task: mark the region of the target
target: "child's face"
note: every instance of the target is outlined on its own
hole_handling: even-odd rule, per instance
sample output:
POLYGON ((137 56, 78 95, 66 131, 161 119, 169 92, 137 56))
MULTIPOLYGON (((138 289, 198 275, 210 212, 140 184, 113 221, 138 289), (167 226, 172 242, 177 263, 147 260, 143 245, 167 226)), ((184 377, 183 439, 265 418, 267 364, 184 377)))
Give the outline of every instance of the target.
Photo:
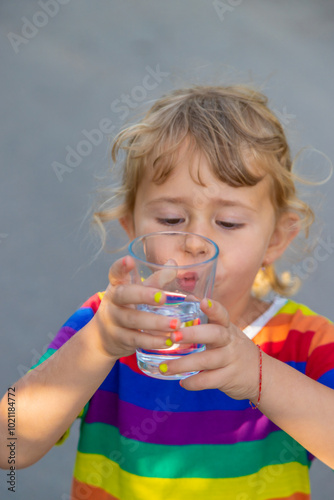
MULTIPOLYGON (((270 264, 283 252, 289 242, 281 241, 290 234, 286 226, 280 229, 276 222, 276 215, 270 199, 270 192, 267 177, 253 187, 232 187, 218 180, 212 173, 203 155, 198 163, 196 158, 192 165, 200 165, 200 177, 206 186, 198 185, 190 176, 190 169, 195 168, 187 162, 186 155, 163 184, 158 185, 152 181, 149 173, 142 179, 138 190, 133 214, 121 222, 126 229, 130 238, 156 231, 172 230, 193 232, 207 237, 216 242, 220 250, 213 298, 219 301, 229 310, 231 317, 236 309, 236 304, 249 304, 252 285, 259 268, 265 263, 270 264)), ((194 170, 194 179, 198 178, 194 170)))

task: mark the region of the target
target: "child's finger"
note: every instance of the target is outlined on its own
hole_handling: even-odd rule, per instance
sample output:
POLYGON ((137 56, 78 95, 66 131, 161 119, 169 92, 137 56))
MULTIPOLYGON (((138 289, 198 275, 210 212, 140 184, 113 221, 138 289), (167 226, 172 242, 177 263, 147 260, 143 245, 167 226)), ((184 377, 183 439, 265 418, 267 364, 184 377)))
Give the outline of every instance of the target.
POLYGON ((130 277, 129 273, 134 267, 134 263, 133 259, 129 256, 125 256, 115 261, 112 265, 109 270, 109 281, 111 285, 117 285, 121 283, 130 283, 130 277))
POLYGON ((204 298, 201 302, 200 306, 202 310, 207 316, 210 323, 218 324, 223 326, 228 327, 230 323, 229 316, 227 310, 218 302, 211 299, 204 298))
POLYGON ((152 288, 145 287, 141 285, 131 284, 121 284, 114 287, 112 301, 115 305, 120 306, 126 306, 130 304, 146 304, 154 306, 159 306, 165 303, 166 295, 160 290, 152 288))
POLYGON ((221 379, 224 380, 225 377, 224 368, 215 370, 203 371, 197 374, 187 378, 180 381, 180 385, 185 389, 189 391, 196 391, 208 389, 217 389, 217 381, 221 379))
MULTIPOLYGON (((168 342, 169 339, 168 334, 162 335, 157 336, 151 335, 145 332, 140 332, 133 330, 127 330, 126 340, 127 344, 132 346, 135 350, 139 348, 146 350, 167 349, 171 346, 168 342)), ((124 342, 124 335, 121 336, 124 342)), ((126 331, 122 329, 123 333, 126 331)))
POLYGON ((154 273, 148 278, 145 280, 144 285, 153 287, 162 288, 167 284, 171 283, 175 279, 177 275, 177 270, 174 268, 168 267, 168 265, 173 265, 174 261, 171 259, 166 263, 166 267, 154 273))
POLYGON ((179 328, 181 321, 177 318, 173 318, 148 312, 127 308, 125 309, 121 307, 114 309, 113 318, 116 324, 124 328, 145 331, 154 334, 159 334, 168 332, 172 332, 177 328, 179 328))
POLYGON ((165 375, 174 375, 180 373, 208 371, 224 368, 229 362, 229 357, 227 353, 225 355, 222 349, 216 349, 212 350, 191 354, 166 362, 164 361, 160 367, 160 371, 165 375))
POLYGON ((191 327, 186 327, 176 331, 171 334, 171 338, 174 343, 189 344, 205 344, 209 349, 209 346, 218 346, 222 347, 228 345, 231 340, 231 336, 229 331, 225 328, 220 325, 216 324, 205 324, 191 327))

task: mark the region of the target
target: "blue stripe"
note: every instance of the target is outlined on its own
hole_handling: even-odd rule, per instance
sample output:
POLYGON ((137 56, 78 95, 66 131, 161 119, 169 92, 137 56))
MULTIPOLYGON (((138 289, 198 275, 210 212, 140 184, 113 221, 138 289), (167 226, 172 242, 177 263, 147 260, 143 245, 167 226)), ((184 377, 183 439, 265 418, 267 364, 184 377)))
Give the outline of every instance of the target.
POLYGON ((334 369, 333 369, 331 370, 330 370, 321 376, 318 380, 318 382, 319 382, 333 389, 334 389, 334 369))
POLYGON ((167 381, 158 379, 150 378, 132 371, 127 365, 117 362, 115 366, 101 385, 100 389, 118 394, 121 400, 153 411, 157 405, 157 399, 164 401, 168 401, 177 407, 179 411, 189 411, 230 410, 243 410, 250 407, 248 400, 234 400, 217 389, 198 391, 187 391, 179 386, 178 381, 167 381))
POLYGON ((90 308, 82 308, 78 310, 66 321, 66 323, 62 327, 67 326, 74 329, 78 331, 82 328, 92 319, 94 315, 94 311, 90 308))
POLYGON ((306 362, 302 362, 290 361, 288 362, 286 362, 286 364, 297 370, 302 373, 305 374, 306 368, 306 362))
MULTIPOLYGON (((332 369, 322 375, 317 381, 333 389, 334 389, 334 369, 332 369)), ((297 362, 291 361, 286 363, 287 364, 292 367, 296 369, 305 375, 306 369, 307 362, 297 362)))

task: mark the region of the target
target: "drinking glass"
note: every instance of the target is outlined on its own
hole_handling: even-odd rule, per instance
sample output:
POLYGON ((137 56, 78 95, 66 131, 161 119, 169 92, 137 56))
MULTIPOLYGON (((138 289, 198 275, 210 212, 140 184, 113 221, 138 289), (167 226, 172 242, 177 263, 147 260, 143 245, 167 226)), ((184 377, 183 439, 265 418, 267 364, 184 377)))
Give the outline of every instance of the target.
MULTIPOLYGON (((132 283, 158 288, 166 294, 166 302, 162 305, 153 305, 141 304, 137 306, 139 310, 181 319, 181 328, 207 323, 207 318, 200 308, 201 299, 211 297, 213 288, 218 254, 219 250, 216 244, 208 238, 188 232, 162 231, 148 234, 138 237, 131 242, 128 249, 135 263, 135 267, 131 273, 132 283)), ((159 365, 164 362, 206 349, 204 344, 180 344, 176 343, 168 347, 156 350, 137 349, 136 353, 138 367, 146 374, 154 378, 169 379, 182 379, 199 372, 188 372, 170 376, 160 374, 159 365)))

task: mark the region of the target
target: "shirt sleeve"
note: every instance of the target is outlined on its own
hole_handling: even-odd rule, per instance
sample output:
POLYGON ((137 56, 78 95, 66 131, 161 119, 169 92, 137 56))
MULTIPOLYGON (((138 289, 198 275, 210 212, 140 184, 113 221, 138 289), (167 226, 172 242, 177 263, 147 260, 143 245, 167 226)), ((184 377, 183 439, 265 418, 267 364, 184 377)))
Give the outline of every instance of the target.
POLYGON ((333 389, 334 389, 334 324, 325 318, 319 317, 319 321, 318 328, 314 328, 314 334, 311 339, 309 349, 308 357, 305 374, 323 384, 333 389))
POLYGON ((282 342, 277 342, 279 349, 277 357, 299 371, 311 378, 333 389, 334 389, 334 325, 330 320, 316 313, 306 306, 290 301, 281 309, 281 321, 276 325, 278 332, 283 332, 279 340, 282 342))
MULTIPOLYGON (((36 369, 36 368, 49 358, 92 319, 98 308, 104 293, 98 292, 87 300, 63 325, 49 345, 45 353, 31 369, 32 370, 36 369)), ((63 443, 69 435, 70 429, 68 429, 55 445, 59 445, 63 443)), ((77 417, 80 418, 85 414, 88 408, 88 402, 77 417)))

